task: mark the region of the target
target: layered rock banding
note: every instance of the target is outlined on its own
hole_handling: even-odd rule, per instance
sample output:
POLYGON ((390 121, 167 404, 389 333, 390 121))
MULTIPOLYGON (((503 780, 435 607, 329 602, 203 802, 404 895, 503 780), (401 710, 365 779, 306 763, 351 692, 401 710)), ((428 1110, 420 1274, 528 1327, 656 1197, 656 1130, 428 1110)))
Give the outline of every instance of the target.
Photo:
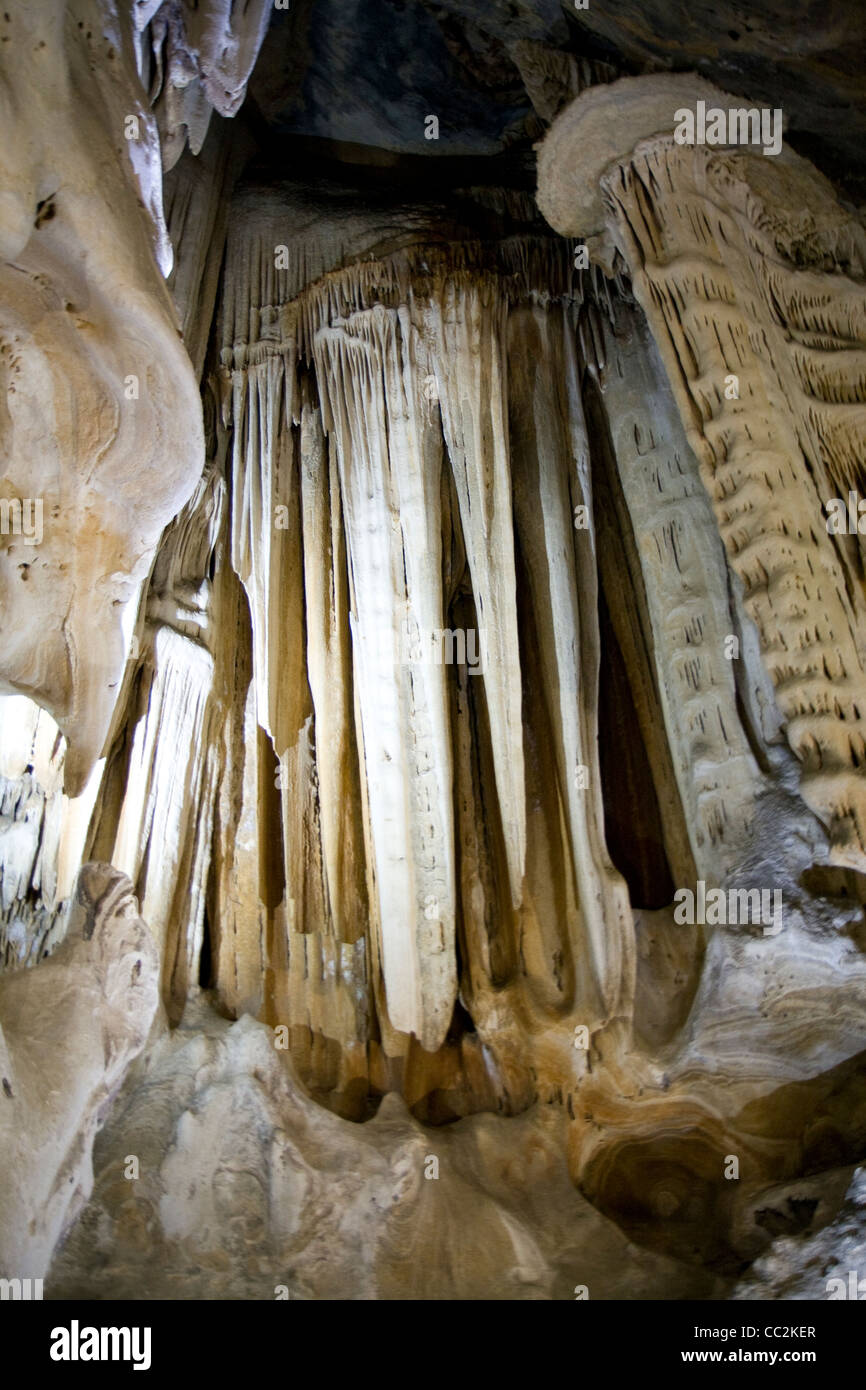
MULTIPOLYGON (((825 177, 795 151, 680 144, 674 132, 681 108, 744 104, 693 75, 621 76, 614 54, 508 27, 491 68, 480 67, 478 17, 444 25, 448 48, 506 102, 513 81, 525 83, 522 111, 497 137, 511 164, 439 166, 439 192, 392 150, 388 184, 347 148, 291 179, 278 158, 281 80, 297 106, 301 75, 277 77, 306 15, 272 20, 265 6, 73 3, 58 23, 37 5, 9 37, 70 78, 64 184, 45 194, 50 95, 33 112, 2 216, 8 498, 43 495, 44 537, 6 536, 0 762, 0 1022, 15 1113, 0 1111, 0 1145, 41 1173, 25 1204, 12 1183, 0 1219, 0 1267, 48 1279, 48 1293, 74 1297, 575 1297, 738 1297, 813 1284, 823 1227, 838 1217, 863 1148, 866 854, 863 540, 830 532, 825 502, 863 489, 863 228, 825 177), (57 1116, 32 1076, 51 1041, 23 1023, 58 982, 70 1007, 69 1091, 57 1116), (538 153, 538 203, 524 184, 525 143, 552 122, 538 153), (114 135, 89 140, 88 91, 114 135), (101 158, 114 182, 95 192, 90 171, 101 158), (140 122, 137 156, 122 133, 128 115, 140 122), (53 405, 37 430, 35 400, 46 388, 53 405)), ((459 143, 491 157, 492 124, 459 143)), ((318 129, 312 52, 305 122, 318 129)))
POLYGON ((832 832, 836 859, 862 871, 866 846, 863 714, 864 602, 858 553, 827 533, 825 501, 863 486, 863 392, 858 355, 862 343, 866 241, 861 224, 839 205, 829 184, 788 149, 772 162, 751 148, 720 152, 709 145, 684 146, 662 131, 654 141, 663 110, 673 102, 679 110, 708 97, 713 110, 736 107, 736 99, 686 80, 639 78, 587 94, 556 124, 541 164, 541 204, 564 233, 580 236, 607 235, 627 263, 636 294, 652 325, 735 572, 743 583, 745 607, 757 628, 791 746, 803 768, 803 796, 832 832), (565 214, 566 187, 599 189, 565 214))

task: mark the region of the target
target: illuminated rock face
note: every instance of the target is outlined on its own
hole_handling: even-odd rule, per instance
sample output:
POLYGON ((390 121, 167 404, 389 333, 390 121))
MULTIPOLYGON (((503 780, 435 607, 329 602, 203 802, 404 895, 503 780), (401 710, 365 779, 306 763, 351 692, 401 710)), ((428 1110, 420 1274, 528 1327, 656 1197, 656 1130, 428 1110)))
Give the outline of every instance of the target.
POLYGON ((445 197, 322 178, 290 181, 263 156, 243 174, 251 132, 207 120, 236 112, 269 18, 264 6, 142 4, 122 13, 81 0, 60 21, 38 4, 13 20, 69 95, 34 102, 1 210, 8 501, 43 499, 4 541, 0 836, 0 1019, 15 1110, 0 1108, 0 1146, 41 1173, 24 1206, 0 1209, 0 1262, 41 1277, 65 1232, 48 1284, 59 1296, 326 1297, 710 1297, 805 1277, 866 1143, 859 1053, 866 1048, 863 568, 855 498, 863 483, 863 232, 818 172, 793 153, 683 145, 673 136, 682 108, 741 105, 695 77, 630 78, 516 35, 512 53, 540 121, 556 118, 539 153, 539 202, 512 188, 456 187, 445 197), (63 1096, 34 1082, 52 1039, 21 1023, 53 989, 70 1005, 63 1096), (855 494, 853 534, 828 526, 827 501, 855 494), (65 181, 52 193, 47 171, 62 155, 65 181))
POLYGON ((202 139, 201 114, 214 106, 229 116, 237 110, 271 11, 263 0, 246 7, 242 22, 220 0, 194 7, 144 0, 130 8, 107 0, 37 0, 4 13, 2 40, 4 127, 10 134, 0 158, 0 369, 4 383, 0 443, 5 465, 2 499, 15 511, 3 514, 0 585, 3 619, 0 676, 5 689, 25 694, 49 710, 70 742, 65 762, 67 793, 81 793, 106 738, 124 666, 135 610, 161 532, 193 489, 205 463, 198 386, 178 330, 176 312, 163 281, 174 259, 163 215, 162 159, 175 162, 188 129, 202 139), (164 145, 146 96, 152 75, 157 82, 164 145), (197 107, 195 122, 181 101, 180 92, 197 107))
POLYGON ((229 235, 221 360, 213 385, 222 405, 217 455, 230 457, 227 535, 210 521, 209 544, 181 543, 202 612, 200 633, 177 621, 179 536, 205 526, 205 512, 195 500, 170 532, 150 590, 149 625, 156 630, 146 704, 99 793, 91 852, 129 871, 142 893, 143 911, 166 944, 166 999, 177 1018, 197 983, 207 879, 210 979, 222 1004, 232 1013, 251 1006, 290 1030, 292 1057, 316 1092, 358 1117, 370 1092, 396 1086, 443 1116, 490 1105, 513 1111, 531 1089, 532 1056, 521 1056, 520 1012, 547 1014, 559 1040, 567 1084, 575 1025, 594 1026, 630 1006, 634 967, 627 888, 605 852, 593 692, 600 660, 587 436, 580 403, 574 326, 584 290, 548 235, 481 241, 464 225, 451 248, 428 242, 436 233, 430 209, 355 214, 348 255, 339 242, 347 204, 338 192, 314 205, 291 189, 282 208, 251 191, 239 205, 229 235), (196 839, 158 876, 153 897, 152 814, 179 780, 159 724, 193 717, 183 830, 170 843, 196 839), (309 286, 291 219, 308 229, 312 217, 323 261, 309 286), (243 662, 221 678, 202 660, 245 643, 243 662), (356 260, 386 235, 403 244, 388 258, 356 260), (532 960, 519 968, 520 937, 530 930, 532 960), (501 1023, 483 1035, 473 1025, 493 1010, 501 1023), (526 565, 523 613, 518 608, 517 562, 526 565), (207 777, 221 781, 217 820, 207 777))
POLYGON ((0 982, 0 1061, 4 1106, 0 1140, 4 1177, 0 1206, 0 1259, 14 1277, 43 1277, 57 1241, 89 1198, 93 1179, 91 1156, 94 1136, 131 1060, 142 1050, 158 1003, 158 957, 150 934, 138 914, 127 878, 108 866, 85 865, 75 883, 66 939, 39 968, 5 976, 0 982), (51 1083, 46 1085, 45 1066, 51 1058, 51 1083))
POLYGON ((751 146, 725 150, 681 144, 660 125, 665 107, 685 111, 703 102, 713 111, 737 107, 736 99, 686 79, 640 78, 588 93, 558 119, 540 164, 540 202, 562 232, 579 237, 605 235, 621 254, 657 341, 734 570, 742 583, 744 607, 756 626, 791 748, 801 765, 803 798, 830 829, 836 862, 862 871, 866 865, 866 729, 864 657, 866 628, 859 540, 830 534, 829 500, 863 489, 864 396, 860 359, 866 326, 866 237, 859 222, 836 202, 832 189, 810 166, 786 149, 778 160, 751 146), (569 208, 569 188, 598 189, 569 208))
MULTIPOLYGON (((586 240, 593 254, 626 270, 656 340, 741 596, 738 603, 757 635, 761 663, 772 679, 772 694, 754 658, 744 652, 741 706, 761 770, 749 765, 748 749, 715 781, 723 821, 734 827, 741 815, 752 848, 741 842, 739 865, 793 884, 784 891, 788 926, 758 946, 729 931, 713 933, 689 1026, 670 1080, 688 1075, 693 1096, 722 1075, 734 1094, 746 1078, 778 1088, 790 1065, 811 1072, 819 1050, 831 1067, 853 1053, 846 1025, 823 1027, 819 1000, 827 989, 842 1009, 864 987, 856 918, 802 898, 804 886, 841 892, 847 883, 861 903, 866 847, 866 781, 864 777, 864 601, 861 540, 832 534, 826 499, 862 489, 863 387, 857 364, 864 326, 864 240, 861 226, 843 209, 818 173, 786 148, 777 162, 764 151, 690 146, 668 131, 689 109, 725 110, 739 103, 691 78, 639 78, 586 92, 558 118, 540 154, 539 204, 561 232, 586 240), (802 856, 793 845, 794 821, 781 836, 772 807, 781 789, 778 758, 775 791, 767 785, 768 714, 780 726, 800 767, 800 795, 829 833, 829 849, 802 856), (793 999, 802 1000, 804 1033, 793 1036, 793 999), (746 1026, 741 1010, 749 999, 762 1017, 746 1026), (740 1050, 748 1034, 750 1061, 740 1050)), ((615 1205, 622 1187, 639 1192, 642 1182, 628 1136, 586 1174, 585 1186, 615 1205)), ((682 1204, 698 1161, 698 1144, 659 1141, 651 1141, 670 1163, 671 1198, 682 1204), (690 1171, 678 1185, 674 1163, 690 1171)), ((697 607, 682 612, 699 650, 693 684, 719 656, 697 607)), ((716 1098, 692 1137, 727 1111, 735 1134, 740 1100, 721 1106, 716 1098)), ((605 345, 603 376, 630 376, 610 365, 621 360, 616 343, 605 345)))
POLYGON ((0 600, 3 617, 0 677, 6 690, 27 695, 50 711, 67 737, 66 789, 81 793, 109 730, 136 605, 162 530, 192 490, 204 460, 197 387, 160 271, 169 271, 171 251, 163 221, 159 143, 135 73, 130 37, 116 14, 96 3, 41 4, 13 6, 4 25, 4 127, 21 133, 3 143, 0 230, 0 328, 4 390, 0 432, 6 498, 40 498, 42 514, 37 544, 8 530, 0 548, 0 600))

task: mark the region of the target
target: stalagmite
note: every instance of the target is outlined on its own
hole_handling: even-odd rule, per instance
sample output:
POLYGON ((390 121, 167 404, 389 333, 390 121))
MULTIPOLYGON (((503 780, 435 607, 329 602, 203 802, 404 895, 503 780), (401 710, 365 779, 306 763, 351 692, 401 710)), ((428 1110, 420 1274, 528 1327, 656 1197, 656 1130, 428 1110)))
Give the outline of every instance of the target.
POLYGON ((38 970, 19 970, 0 979, 0 1069, 3 1075, 4 1121, 0 1138, 4 1179, 0 1201, 0 1266, 23 1277, 44 1278, 55 1244, 88 1199, 92 1186, 92 1148, 101 1113, 129 1064, 144 1046, 157 1003, 158 955, 146 926, 138 915, 127 878, 107 865, 87 864, 77 878, 66 939, 38 970), (48 1090, 43 1086, 45 1057, 53 1058, 53 1084, 48 1090))

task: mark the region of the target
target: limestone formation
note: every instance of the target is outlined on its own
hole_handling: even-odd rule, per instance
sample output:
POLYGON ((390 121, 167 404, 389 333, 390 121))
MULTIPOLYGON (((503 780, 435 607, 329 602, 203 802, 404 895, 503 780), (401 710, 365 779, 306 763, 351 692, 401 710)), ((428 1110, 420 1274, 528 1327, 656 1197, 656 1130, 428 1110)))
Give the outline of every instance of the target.
POLYGON ((269 1299, 475 1298, 520 1299, 574 1298, 575 1285, 590 1285, 595 1297, 676 1297, 721 1294, 723 1281, 689 1269, 669 1257, 633 1248, 614 1224, 600 1215, 570 1184, 560 1139, 561 1115, 548 1108, 510 1120, 482 1114, 459 1126, 429 1130, 414 1120, 397 1094, 386 1097, 374 1118, 360 1127, 332 1115, 309 1099, 280 1065, 269 1030, 247 1016, 231 1026, 205 1009, 153 1046, 100 1137, 94 1198, 55 1264, 51 1286, 56 1297, 203 1297, 269 1299), (139 1158, 139 1179, 126 1179, 123 1150, 139 1158), (202 1272, 189 1283, 191 1259, 202 1272), (514 1139, 501 1133, 513 1125, 514 1139))
POLYGON ((213 109, 226 117, 234 116, 242 104, 250 76, 267 28, 272 8, 271 0, 250 0, 242 6, 231 0, 195 0, 133 0, 132 15, 138 72, 147 91, 158 122, 163 165, 168 170, 174 166, 187 144, 195 156, 202 150, 213 109))
POLYGON ((25 527, 4 527, 2 552, 2 682, 6 691, 27 695, 51 713, 68 739, 64 784, 71 795, 81 794, 108 732, 138 599, 162 530, 189 495, 203 464, 202 429, 195 378, 177 331, 176 316, 159 271, 170 270, 171 250, 163 221, 158 136, 136 77, 130 36, 98 4, 47 2, 12 6, 3 18, 5 124, 21 130, 21 138, 3 141, 0 284, 4 409, 0 426, 5 467, 4 498, 12 506, 37 498, 41 519, 35 544, 25 527))
POLYGON ((0 1134, 3 1180, 0 1202, 0 1264, 17 1278, 44 1277, 56 1243, 89 1198, 94 1177, 91 1164, 93 1139, 128 1065, 144 1046, 158 1001, 158 957, 147 927, 138 915, 127 878, 108 865, 87 864, 77 877, 64 941, 37 969, 16 971, 0 978, 0 1065, 4 1114, 0 1134))
MULTIPOLYGON (((866 1147, 866 593, 862 526, 866 248, 853 171, 843 187, 807 100, 788 100, 796 34, 781 28, 780 92, 758 108, 750 74, 664 71, 624 4, 576 23, 534 0, 491 14, 471 0, 401 7, 136 0, 16 1, 0 20, 0 100, 14 136, 0 152, 0 345, 4 484, 0 492, 0 1277, 46 1277, 49 1296, 77 1298, 458 1299, 831 1297, 820 1281, 860 1258, 860 1173, 866 1147)), ((828 19, 821 81, 849 100, 848 69, 835 70, 828 19)))
POLYGON ((688 79, 635 78, 592 91, 569 108, 552 130, 540 164, 540 206, 563 234, 609 240, 622 258, 657 341, 734 570, 743 584, 743 604, 756 627, 791 746, 802 767, 803 796, 832 832, 836 860, 862 871, 866 865, 866 781, 863 776, 866 625, 858 535, 851 545, 829 533, 827 502, 863 486, 863 388, 859 365, 866 301, 866 240, 861 224, 837 202, 830 184, 788 149, 770 163, 764 150, 679 144, 672 132, 679 111, 704 101, 711 110, 740 110, 736 98, 688 79))
MULTIPOLYGON (((827 1298, 837 1301, 863 1298, 862 1275, 866 1253, 864 1242, 864 1209, 866 1194, 866 1176, 861 1167, 851 1175, 848 1169, 828 1174, 825 1193, 785 1194, 773 1244, 756 1262, 749 1274, 734 1290, 732 1297, 745 1300, 763 1299, 812 1300, 827 1298), (795 1231, 808 1211, 812 1221, 818 1204, 828 1206, 824 1223, 812 1234, 784 1234, 787 1222, 795 1231)), ((770 1230, 774 1226, 767 1219, 776 1207, 767 1210, 765 1222, 770 1230)))

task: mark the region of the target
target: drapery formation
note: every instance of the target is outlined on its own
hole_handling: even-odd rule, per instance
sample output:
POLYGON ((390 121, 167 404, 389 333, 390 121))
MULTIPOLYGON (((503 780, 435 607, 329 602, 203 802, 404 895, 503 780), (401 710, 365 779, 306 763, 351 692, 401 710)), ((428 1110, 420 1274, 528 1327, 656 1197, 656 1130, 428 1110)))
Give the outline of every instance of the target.
MULTIPOLYGON (((534 1089, 524 1038, 532 1017, 559 1036, 563 1085, 573 1065, 572 1033, 632 1013, 633 933, 627 889, 606 851, 596 719, 601 652, 590 458, 575 328, 583 292, 558 244, 537 235, 439 243, 419 211, 402 215, 402 246, 389 256, 355 261, 332 248, 343 202, 318 210, 317 238, 336 262, 307 287, 298 248, 272 207, 251 216, 252 194, 233 219, 227 251, 220 360, 212 378, 220 417, 213 452, 230 485, 227 535, 219 541, 215 474, 165 538, 146 613, 157 635, 131 726, 110 766, 121 793, 101 793, 92 853, 118 861, 138 885, 165 945, 164 988, 175 1018, 200 978, 232 1013, 252 1007, 289 1032, 291 1053, 316 1089, 356 1113, 369 1090, 400 1084, 415 1101, 441 1090, 445 1108, 521 1107, 534 1089), (205 639, 179 624, 182 580, 207 615, 205 639), (158 752, 160 726, 183 729, 189 764, 158 752), (172 875, 154 854, 154 829, 174 817, 172 875), (217 681, 205 657, 219 647, 229 681, 217 681), (228 564, 246 592, 249 631, 228 564), (218 789, 208 773, 219 747, 218 789)), ((381 217, 356 230, 352 259, 383 238, 381 217)))

